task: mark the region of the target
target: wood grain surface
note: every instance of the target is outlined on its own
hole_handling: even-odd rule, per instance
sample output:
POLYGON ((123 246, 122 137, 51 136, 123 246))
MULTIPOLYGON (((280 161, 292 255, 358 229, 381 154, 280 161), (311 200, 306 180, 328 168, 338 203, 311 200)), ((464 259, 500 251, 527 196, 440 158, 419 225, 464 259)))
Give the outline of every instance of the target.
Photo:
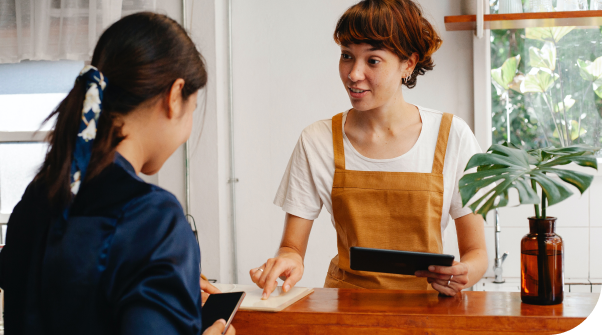
MULTIPOLYGON (((545 12, 527 13, 499 14, 490 14, 484 15, 484 29, 514 29, 530 27, 572 26, 598 26, 602 25, 602 10, 588 11, 545 12)), ((476 30, 476 15, 459 15, 455 16, 444 16, 445 27, 447 31, 472 30, 476 30)))
POLYGON ((539 306, 523 304, 520 299, 520 293, 511 292, 463 292, 454 297, 443 297, 432 291, 361 290, 349 289, 331 289, 317 288, 314 293, 278 313, 239 311, 232 322, 239 334, 342 334, 346 335, 363 334, 503 334, 556 334, 572 329, 578 325, 592 312, 600 294, 580 293, 565 293, 565 298, 562 304, 551 306, 539 306))

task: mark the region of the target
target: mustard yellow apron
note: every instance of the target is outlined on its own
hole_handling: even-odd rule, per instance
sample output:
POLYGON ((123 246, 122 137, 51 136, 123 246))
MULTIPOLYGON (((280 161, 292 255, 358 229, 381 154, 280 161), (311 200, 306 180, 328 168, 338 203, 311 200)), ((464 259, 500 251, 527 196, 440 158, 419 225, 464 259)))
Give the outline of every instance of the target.
POLYGON ((443 114, 438 136, 433 165, 431 173, 360 171, 345 170, 345 156, 343 142, 342 113, 333 117, 332 122, 334 148, 335 172, 331 196, 337 237, 338 255, 331 260, 324 287, 333 288, 404 289, 411 290, 423 290, 431 288, 426 279, 412 276, 359 271, 350 270, 349 248, 353 246, 408 251, 438 253, 442 252, 441 222, 444 186, 443 169, 449 133, 453 116, 447 113, 443 114))

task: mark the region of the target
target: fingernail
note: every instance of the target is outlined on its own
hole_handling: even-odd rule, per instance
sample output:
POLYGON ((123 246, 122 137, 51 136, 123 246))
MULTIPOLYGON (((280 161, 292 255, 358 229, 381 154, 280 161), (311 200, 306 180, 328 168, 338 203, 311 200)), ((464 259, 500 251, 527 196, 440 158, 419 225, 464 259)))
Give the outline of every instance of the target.
POLYGON ((433 266, 429 266, 428 270, 429 268, 429 271, 434 271, 435 269, 435 267, 433 266))
POLYGON ((226 325, 226 321, 223 319, 219 319, 218 321, 222 323, 224 325, 226 325))
POLYGON ((290 285, 289 284, 285 284, 283 287, 283 290, 286 292, 288 292, 290 288, 290 285))
POLYGON ((267 294, 264 292, 262 295, 262 300, 268 299, 267 298, 267 294))

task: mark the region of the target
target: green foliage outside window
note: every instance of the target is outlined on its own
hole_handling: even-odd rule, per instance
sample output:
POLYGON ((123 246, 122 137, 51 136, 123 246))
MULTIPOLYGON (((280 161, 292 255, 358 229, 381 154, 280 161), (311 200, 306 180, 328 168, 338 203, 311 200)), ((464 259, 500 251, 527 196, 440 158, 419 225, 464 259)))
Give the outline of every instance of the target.
POLYGON ((602 147, 602 27, 554 27, 552 28, 534 28, 491 31, 492 99, 492 131, 493 143, 500 144, 507 141, 525 149, 531 149, 549 147, 565 147, 574 144, 585 144, 597 147, 602 147))

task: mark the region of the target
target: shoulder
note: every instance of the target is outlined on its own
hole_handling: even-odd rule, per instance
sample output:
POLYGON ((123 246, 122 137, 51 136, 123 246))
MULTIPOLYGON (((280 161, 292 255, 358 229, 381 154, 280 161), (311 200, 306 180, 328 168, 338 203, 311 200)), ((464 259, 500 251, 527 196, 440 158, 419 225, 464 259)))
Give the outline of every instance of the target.
POLYGON ((175 219, 186 221, 182 206, 173 194, 157 186, 148 184, 147 192, 146 192, 130 200, 123 208, 124 216, 131 216, 136 213, 139 212, 147 213, 149 217, 168 217, 175 219))
POLYGON ((158 186, 147 183, 137 176, 132 169, 121 161, 117 161, 105 169, 102 173, 82 186, 82 188, 76 198, 72 208, 72 214, 77 216, 100 217, 116 220, 118 231, 125 229, 129 231, 133 231, 149 229, 167 231, 171 225, 187 223, 182 207, 174 195, 158 186))
POLYGON ((192 231, 189 226, 181 204, 173 194, 155 185, 147 184, 146 191, 131 199, 122 207, 122 216, 118 224, 118 229, 137 230, 143 231, 147 229, 152 229, 158 233, 158 235, 169 233, 176 234, 188 233, 192 231))
POLYGON ((333 140, 332 137, 332 119, 324 119, 315 122, 305 128, 301 133, 298 145, 302 146, 302 149, 306 151, 318 151, 322 153, 329 150, 332 151, 333 140))
MULTIPOLYGON (((472 131, 468 125, 463 119, 456 115, 453 115, 453 118, 450 130, 449 139, 452 140, 459 140, 463 138, 470 137, 475 137, 472 131)), ((423 116, 426 116, 426 120, 422 120, 427 122, 438 128, 441 122, 444 112, 439 111, 434 109, 419 107, 422 112, 423 116)))
POLYGON ((321 140, 325 138, 332 138, 332 119, 324 119, 315 122, 305 128, 304 129, 301 134, 301 138, 305 141, 310 141, 321 140))

